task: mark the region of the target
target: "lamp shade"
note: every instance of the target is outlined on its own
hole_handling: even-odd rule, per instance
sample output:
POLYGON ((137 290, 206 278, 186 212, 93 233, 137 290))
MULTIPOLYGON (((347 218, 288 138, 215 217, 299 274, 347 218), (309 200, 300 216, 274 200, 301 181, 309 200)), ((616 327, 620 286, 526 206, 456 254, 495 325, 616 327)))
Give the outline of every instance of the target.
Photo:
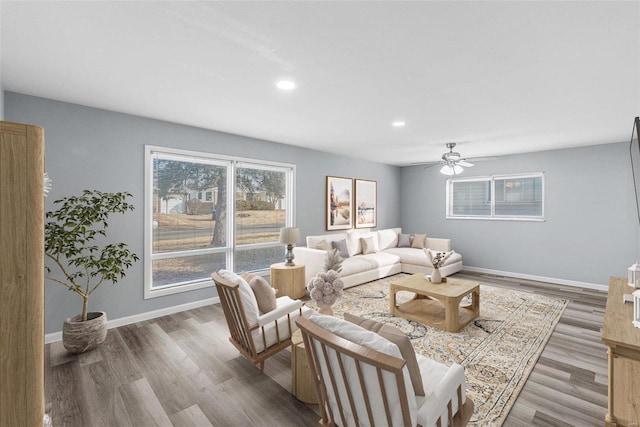
POLYGON ((285 227, 280 229, 280 243, 287 244, 295 244, 299 242, 300 238, 300 233, 298 227, 285 227))

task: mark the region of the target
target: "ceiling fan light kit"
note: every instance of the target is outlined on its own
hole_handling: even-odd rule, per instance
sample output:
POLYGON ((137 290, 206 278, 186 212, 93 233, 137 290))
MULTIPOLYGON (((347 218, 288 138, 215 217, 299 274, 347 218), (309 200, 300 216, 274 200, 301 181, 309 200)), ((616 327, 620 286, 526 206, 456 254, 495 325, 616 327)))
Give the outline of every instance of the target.
POLYGON ((461 174, 465 168, 473 167, 475 165, 469 161, 477 161, 494 160, 498 157, 485 157, 463 158, 461 157, 460 153, 452 151, 456 144, 456 143, 450 142, 445 145, 450 150, 441 156, 441 160, 433 162, 421 162, 411 163, 411 165, 425 165, 425 168, 429 168, 438 165, 443 165, 440 170, 440 173, 449 176, 461 174))

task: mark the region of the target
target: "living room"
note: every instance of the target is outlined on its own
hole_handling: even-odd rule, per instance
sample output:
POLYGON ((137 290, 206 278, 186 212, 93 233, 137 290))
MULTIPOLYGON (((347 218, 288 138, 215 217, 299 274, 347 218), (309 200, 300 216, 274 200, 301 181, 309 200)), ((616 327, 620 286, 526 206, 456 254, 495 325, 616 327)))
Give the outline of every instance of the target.
MULTIPOLYGON (((124 241, 143 259, 128 270, 125 281, 116 286, 103 286, 92 298, 91 307, 108 312, 113 327, 211 303, 217 294, 212 286, 155 298, 145 298, 145 232, 150 224, 145 212, 145 145, 295 165, 294 224, 302 236, 326 234, 326 176, 362 178, 377 182, 377 229, 401 227, 404 232, 451 239, 453 249, 463 255, 465 270, 606 291, 611 276, 626 276, 627 268, 640 257, 640 234, 629 148, 633 119, 640 112, 639 6, 633 2, 577 3, 557 11, 567 19, 582 7, 597 8, 575 18, 583 31, 585 26, 580 17, 589 23, 608 13, 597 28, 601 46, 584 45, 584 55, 561 52, 540 81, 560 88, 565 83, 566 91, 535 96, 529 92, 486 99, 489 104, 506 104, 500 111, 515 122, 539 122, 537 140, 557 140, 545 114, 563 109, 566 132, 615 124, 617 131, 594 139, 533 148, 529 152, 512 150, 509 144, 510 132, 518 132, 512 127, 495 130, 498 150, 474 153, 474 134, 470 127, 478 122, 484 99, 447 106, 450 126, 464 129, 450 131, 451 138, 460 142, 456 149, 465 156, 496 156, 495 160, 478 162, 462 176, 474 177, 544 172, 544 221, 495 221, 447 219, 446 212, 446 180, 437 167, 428 168, 408 163, 439 160, 449 139, 425 137, 429 144, 418 141, 405 145, 405 158, 397 164, 370 160, 365 150, 391 154, 401 133, 416 125, 407 119, 406 129, 393 129, 386 122, 378 123, 381 142, 349 147, 308 148, 271 137, 250 137, 183 122, 168 116, 161 120, 153 104, 163 103, 163 91, 170 91, 171 82, 155 88, 156 98, 144 100, 151 113, 117 106, 115 99, 129 99, 139 109, 139 94, 113 93, 111 98, 92 87, 79 88, 102 98, 95 104, 55 95, 46 88, 73 84, 54 74, 46 82, 35 76, 30 87, 14 76, 20 68, 5 59, 5 43, 17 41, 6 28, 4 20, 38 10, 3 1, 0 120, 38 125, 45 129, 46 171, 54 183, 45 206, 50 211, 53 200, 89 189, 132 192, 136 210, 112 221, 110 232, 114 241, 124 241), (566 62, 590 56, 594 51, 603 55, 580 64, 585 70, 589 62, 593 75, 574 81, 561 67, 575 68, 566 62), (527 104, 538 101, 539 117, 521 114, 517 110, 530 111, 527 104), (627 68, 610 71, 602 63, 627 68), (592 87, 577 84, 590 80, 592 87), (428 156, 419 153, 427 145, 428 156), (606 40, 607 30, 613 39, 606 40)), ((64 288, 46 284, 45 331, 47 342, 57 342, 64 320, 78 311, 78 304, 64 288)), ((349 128, 350 113, 331 115, 321 127, 349 128)), ((286 114, 291 114, 293 99, 276 95, 274 103, 285 103, 283 118, 273 126, 287 129, 286 114)), ((263 112, 248 107, 245 117, 248 123, 263 112)), ((412 112, 413 119, 436 114, 431 111, 412 112)), ((77 53, 88 48, 78 41, 77 53)), ((105 84, 118 86, 102 74, 105 84)), ((190 107, 189 97, 179 100, 190 107)), ((457 26, 456 33, 464 33, 464 27, 457 26)), ((340 100, 334 108, 346 108, 340 100)), ((23 47, 10 45, 9 52, 23 47)), ((131 67, 125 59, 120 67, 131 67)), ((532 81, 518 81, 524 87, 532 81)), ((426 118, 434 128, 433 117, 426 118)))

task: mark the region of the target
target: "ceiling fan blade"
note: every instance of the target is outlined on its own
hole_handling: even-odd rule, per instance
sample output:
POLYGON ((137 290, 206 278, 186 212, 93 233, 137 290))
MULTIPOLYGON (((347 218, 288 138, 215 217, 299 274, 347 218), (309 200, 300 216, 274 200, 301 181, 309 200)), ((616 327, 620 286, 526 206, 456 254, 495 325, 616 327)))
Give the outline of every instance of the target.
POLYGON ((488 157, 473 157, 462 159, 460 160, 477 162, 480 161, 487 161, 496 160, 499 158, 495 156, 490 156, 488 157))
POLYGON ((414 166, 418 166, 422 165, 427 167, 431 167, 437 165, 443 164, 446 163, 441 160, 437 161, 433 161, 421 162, 413 162, 409 163, 409 165, 414 166))
POLYGON ((422 163, 423 166, 424 164, 424 169, 430 168, 435 166, 439 166, 443 164, 447 164, 444 162, 434 162, 432 163, 422 163))
POLYGON ((472 167, 475 165, 471 163, 470 163, 465 160, 461 160, 456 163, 459 165, 465 167, 472 167))

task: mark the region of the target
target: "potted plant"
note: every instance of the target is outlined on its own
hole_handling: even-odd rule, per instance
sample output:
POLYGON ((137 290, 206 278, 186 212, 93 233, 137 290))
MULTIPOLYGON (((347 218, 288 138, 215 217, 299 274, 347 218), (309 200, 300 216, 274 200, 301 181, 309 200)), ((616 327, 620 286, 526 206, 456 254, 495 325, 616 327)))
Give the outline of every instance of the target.
POLYGON ((101 238, 106 237, 109 216, 114 213, 125 213, 135 208, 125 200, 133 195, 127 192, 105 193, 98 191, 84 190, 81 196, 67 197, 54 201, 57 210, 46 212, 45 235, 45 255, 51 260, 60 274, 53 275, 50 267, 46 265, 47 279, 61 284, 80 296, 83 300, 82 312, 65 320, 63 327, 63 345, 70 352, 81 353, 95 348, 104 342, 107 333, 105 312, 88 312, 88 297, 105 281, 115 283, 125 276, 125 272, 139 257, 128 249, 126 243, 100 243, 101 238))

